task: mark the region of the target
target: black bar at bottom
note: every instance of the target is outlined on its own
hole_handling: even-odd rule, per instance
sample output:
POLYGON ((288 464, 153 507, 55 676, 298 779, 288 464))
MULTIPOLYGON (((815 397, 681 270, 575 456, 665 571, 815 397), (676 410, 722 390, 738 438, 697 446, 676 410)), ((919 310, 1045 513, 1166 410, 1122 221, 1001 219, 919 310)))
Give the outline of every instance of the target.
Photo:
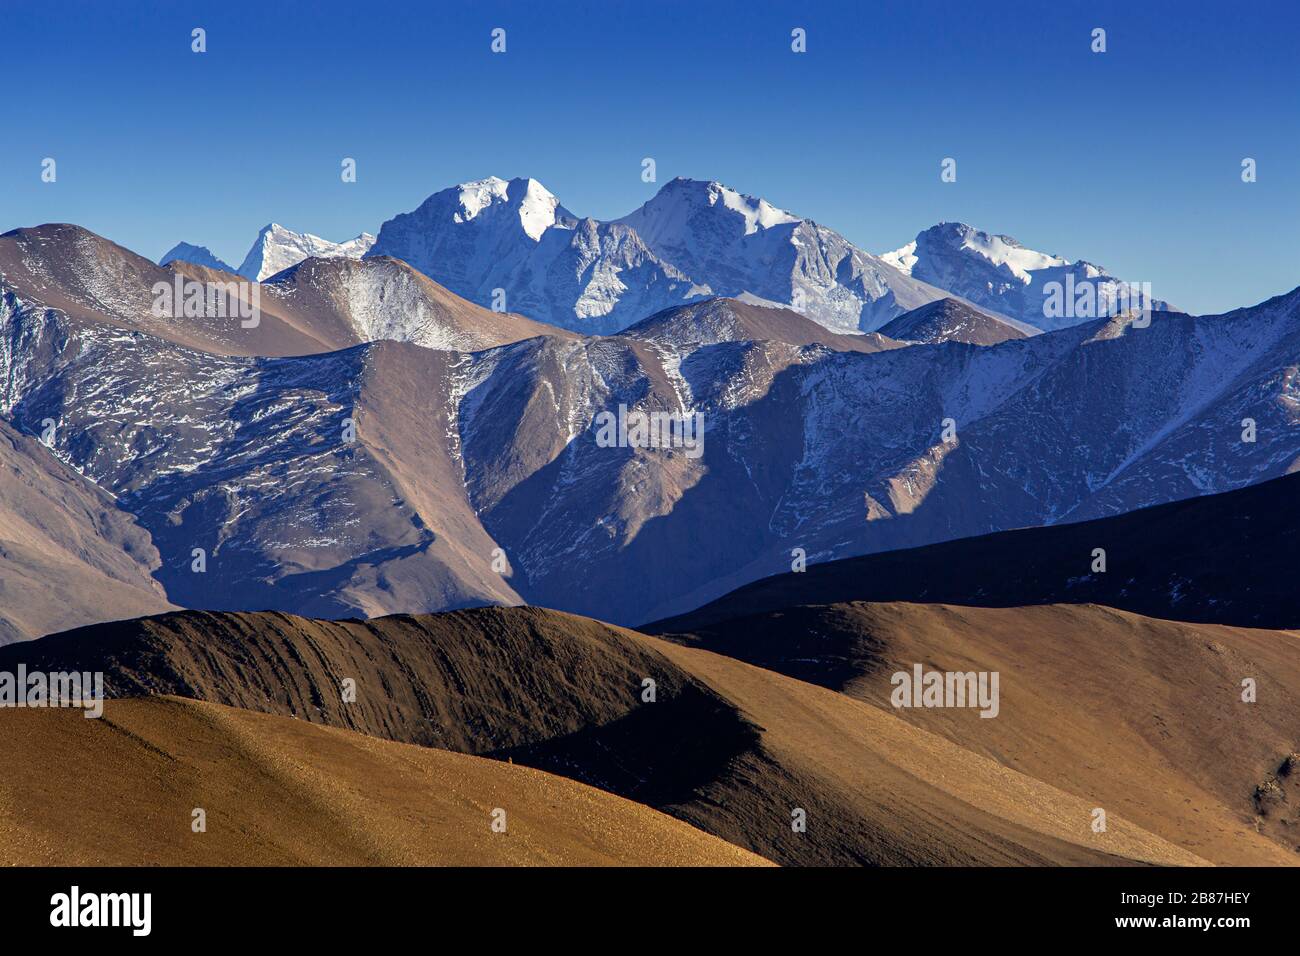
POLYGON ((616 948, 646 940, 688 942, 695 927, 733 943, 748 937, 764 943, 775 927, 822 936, 830 927, 860 935, 864 944, 884 936, 921 941, 996 939, 1065 939, 1127 936, 1184 939, 1194 935, 1227 943, 1260 932, 1280 938, 1293 931, 1300 879, 1297 870, 1129 868, 1105 869, 867 869, 701 870, 593 869, 12 869, 0 871, 0 924, 7 942, 36 937, 93 943, 113 939, 131 946, 161 942, 325 944, 436 934, 439 944, 449 946, 464 932, 496 945, 512 938, 532 947, 545 942, 589 940, 616 948), (52 926, 52 921, 118 922, 120 926, 52 926))

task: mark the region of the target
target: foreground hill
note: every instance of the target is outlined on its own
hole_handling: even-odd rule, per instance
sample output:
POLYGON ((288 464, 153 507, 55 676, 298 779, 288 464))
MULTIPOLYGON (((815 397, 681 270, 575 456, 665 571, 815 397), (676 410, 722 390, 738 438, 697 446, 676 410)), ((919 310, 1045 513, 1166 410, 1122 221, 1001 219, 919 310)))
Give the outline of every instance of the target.
POLYGON ((757 865, 762 859, 653 810, 565 779, 526 768, 443 751, 404 745, 279 717, 175 698, 110 701, 102 718, 88 721, 77 710, 6 710, 0 714, 0 750, 6 770, 0 803, 0 864, 49 866, 304 865, 757 865), (492 831, 492 813, 505 809, 505 833, 492 831), (194 809, 206 812, 205 832, 193 832, 194 809))
POLYGON ((1300 474, 1292 474, 1243 489, 1185 500, 1091 521, 1005 532, 809 566, 806 571, 759 580, 689 613, 645 626, 650 632, 693 632, 730 618, 793 606, 858 601, 906 601, 998 607, 1054 603, 1097 603, 1175 620, 1300 629, 1300 594, 1295 585, 1295 557, 1300 554, 1300 474), (1095 549, 1105 550, 1106 571, 1094 571, 1095 549))
POLYGON ((486 608, 435 615, 329 622, 282 615, 181 612, 144 620, 95 626, 0 650, 0 668, 103 669, 109 695, 176 694, 473 754, 496 757, 571 777, 647 804, 777 862, 797 864, 1100 864, 1134 861, 1196 865, 1205 859, 1115 812, 1106 833, 1091 832, 1091 800, 1020 772, 868 703, 713 653, 681 646, 574 616, 533 608, 486 608), (806 812, 806 833, 791 827, 797 810, 806 812), (342 699, 347 679, 355 681, 355 703, 342 699))

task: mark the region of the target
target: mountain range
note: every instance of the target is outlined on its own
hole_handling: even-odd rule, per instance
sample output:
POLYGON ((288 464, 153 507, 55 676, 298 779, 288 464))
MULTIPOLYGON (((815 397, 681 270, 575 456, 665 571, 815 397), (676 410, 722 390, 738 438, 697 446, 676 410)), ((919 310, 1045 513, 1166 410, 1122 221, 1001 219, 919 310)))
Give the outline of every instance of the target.
MULTIPOLYGON (((910 309, 951 296, 1028 330, 1055 328, 1105 314, 1054 316, 1045 307, 1047 285, 1069 281, 1071 289, 1090 287, 1101 301, 1112 304, 1121 281, 1099 267, 1028 250, 1009 237, 989 235, 962 224, 941 223, 900 249, 878 257, 857 248, 833 230, 717 182, 675 178, 634 212, 611 222, 576 216, 537 180, 488 178, 438 190, 411 212, 396 215, 381 225, 377 238, 366 234, 338 244, 273 224, 263 228, 238 273, 259 282, 309 257, 389 256, 405 261, 454 293, 485 307, 515 311, 542 322, 586 334, 615 334, 660 310, 711 296, 744 298, 790 307, 837 333, 875 331, 910 309)), ((161 263, 182 259, 212 268, 223 268, 206 249, 181 243, 161 263)), ((1168 303, 1150 296, 1149 308, 1167 310, 1168 303)))
MULTIPOLYGON (((143 529, 159 552, 155 576, 171 604, 237 610, 275 608, 325 617, 435 610, 485 603, 535 603, 629 624, 686 611, 741 584, 789 568, 799 552, 811 563, 1020 527, 1077 521, 1247 485, 1292 471, 1300 457, 1296 360, 1300 292, 1218 317, 1155 311, 1146 327, 1132 314, 1033 335, 953 297, 893 322, 895 335, 832 331, 809 316, 756 299, 705 298, 662 310, 614 336, 588 336, 469 303, 398 258, 309 258, 259 285, 260 323, 152 316, 152 287, 180 275, 219 281, 224 274, 177 260, 162 268, 76 226, 46 226, 0 236, 0 415, 29 437, 55 422, 48 449, 62 465, 111 496, 121 518, 143 529), (706 421, 703 453, 599 446, 592 423, 620 405, 650 411, 699 411, 706 421), (204 552, 205 571, 193 571, 195 549, 204 552)), ((759 204, 754 229, 793 225, 759 204)))

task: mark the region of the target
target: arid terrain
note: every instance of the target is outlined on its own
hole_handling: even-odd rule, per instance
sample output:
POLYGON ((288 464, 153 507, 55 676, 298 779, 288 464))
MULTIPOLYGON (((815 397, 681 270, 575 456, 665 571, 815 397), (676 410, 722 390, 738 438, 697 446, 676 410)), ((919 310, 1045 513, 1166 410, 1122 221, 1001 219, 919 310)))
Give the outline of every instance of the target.
MULTIPOLYGON (((393 754, 448 750, 478 758, 463 765, 491 768, 490 757, 573 779, 652 808, 781 864, 1296 864, 1289 810, 1258 805, 1255 795, 1300 743, 1300 678, 1294 633, 1172 624, 1095 606, 998 609, 855 603, 788 610, 727 626, 687 638, 684 646, 574 616, 529 608, 498 608, 352 622, 311 621, 287 615, 180 612, 135 622, 95 626, 0 650, 0 668, 105 669, 107 727, 152 713, 152 696, 183 697, 289 719, 306 746, 314 725, 344 729, 320 739, 375 752, 374 738, 419 745, 393 754), (974 711, 895 710, 888 703, 888 672, 912 661, 946 669, 1000 669, 1005 679, 999 718, 985 721, 974 711), (1236 682, 1245 673, 1260 678, 1261 702, 1242 704, 1236 682), (1106 832, 1089 828, 1096 807, 1107 809, 1106 832), (791 828, 795 810, 806 813, 806 832, 791 828), (346 679, 355 680, 355 703, 341 697, 346 679)), ((42 726, 62 735, 99 722, 55 711, 1 714, 23 720, 24 736, 6 734, 0 750, 33 745, 42 726)))
POLYGON ((5 713, 3 752, 9 767, 0 802, 0 857, 5 864, 77 866, 284 865, 644 865, 741 866, 763 864, 760 858, 643 806, 546 773, 474 757, 394 743, 285 718, 172 697, 114 701, 104 717, 90 721, 74 710, 16 711, 5 713), (491 829, 496 810, 505 810, 503 833, 491 829), (196 830, 194 810, 203 810, 203 830, 196 830))

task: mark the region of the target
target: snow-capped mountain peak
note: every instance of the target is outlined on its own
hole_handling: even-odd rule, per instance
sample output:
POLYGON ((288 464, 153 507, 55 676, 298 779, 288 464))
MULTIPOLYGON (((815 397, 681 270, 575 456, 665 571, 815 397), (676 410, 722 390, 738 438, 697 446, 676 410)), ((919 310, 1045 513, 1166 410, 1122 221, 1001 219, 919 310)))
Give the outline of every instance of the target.
POLYGON ((884 253, 879 256, 881 260, 908 275, 912 275, 912 270, 918 260, 916 254, 917 244, 915 240, 893 251, 884 253))
POLYGON ((455 192, 458 207, 452 216, 456 223, 468 222, 490 207, 502 206, 517 214, 519 225, 525 234, 536 243, 548 228, 555 226, 560 215, 568 216, 559 203, 559 199, 536 180, 529 178, 519 178, 508 181, 495 176, 484 179, 461 184, 446 192, 455 192))
POLYGON ((650 243, 671 233, 678 234, 689 227, 691 217, 705 210, 727 211, 735 215, 737 225, 744 223, 741 234, 747 236, 773 227, 801 222, 800 218, 771 204, 767 200, 743 194, 717 181, 706 181, 677 177, 664 186, 655 197, 635 212, 619 221, 633 225, 650 243))
POLYGON ((174 261, 184 261, 209 268, 234 273, 235 269, 217 257, 206 247, 198 246, 185 242, 180 242, 165 254, 157 263, 162 267, 174 261))
POLYGON ((388 255, 403 260, 458 295, 492 309, 502 308, 570 329, 601 334, 616 331, 652 313, 708 293, 650 252, 635 231, 617 224, 576 218, 536 179, 491 177, 436 191, 409 213, 400 214, 385 222, 369 257, 388 255))
POLYGON ((338 244, 308 233, 297 233, 273 222, 260 229, 257 237, 237 273, 253 281, 262 281, 311 257, 361 259, 373 245, 376 237, 364 232, 353 239, 338 244))
MULTIPOLYGON (((1098 301, 1112 301, 1119 287, 1128 284, 1090 262, 1034 251, 1010 236, 988 233, 961 222, 942 222, 921 232, 912 242, 879 257, 883 261, 909 276, 950 291, 976 304, 1042 329, 1057 328, 1098 316, 1072 315, 1062 318, 1049 315, 1044 305, 1052 284, 1071 289, 1092 284, 1098 301)), ((1169 304, 1144 293, 1153 310, 1167 310, 1169 304)))
POLYGON ((1031 273, 1051 267, 1069 266, 1072 262, 1061 257, 1028 249, 1015 239, 1005 235, 992 235, 962 222, 941 222, 899 249, 881 255, 881 259, 910 275, 919 261, 918 247, 922 242, 927 249, 942 247, 953 250, 965 250, 986 260, 994 266, 1005 267, 1007 271, 1027 285, 1032 281, 1031 273))
POLYGON ((467 221, 474 218, 480 211, 496 200, 506 201, 509 182, 498 177, 492 176, 485 179, 459 184, 456 188, 460 210, 456 215, 456 221, 467 221))

